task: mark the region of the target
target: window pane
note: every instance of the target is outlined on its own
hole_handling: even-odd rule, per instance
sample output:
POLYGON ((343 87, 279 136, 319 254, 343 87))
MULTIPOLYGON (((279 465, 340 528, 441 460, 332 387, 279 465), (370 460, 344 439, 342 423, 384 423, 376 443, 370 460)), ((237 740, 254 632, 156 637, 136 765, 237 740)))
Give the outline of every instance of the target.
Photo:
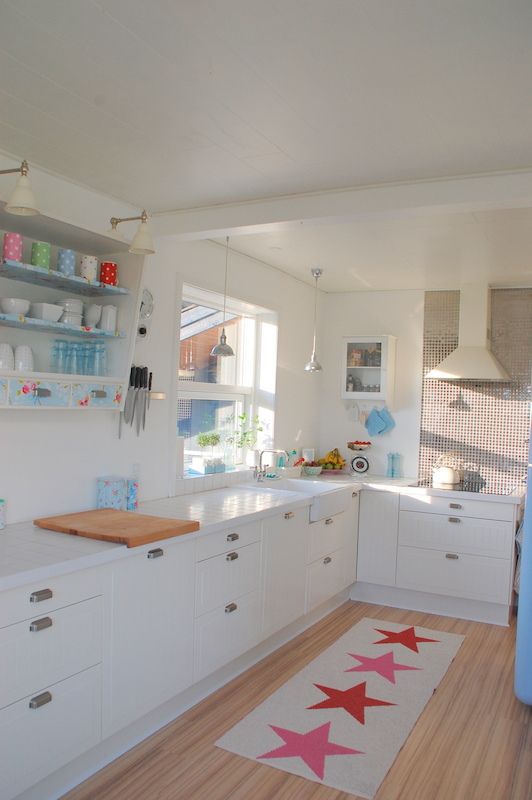
POLYGON ((259 390, 275 394, 276 378, 277 346, 277 326, 271 323, 261 322, 261 341, 260 352, 259 375, 259 390))
POLYGON ((211 350, 219 341, 224 326, 228 343, 233 349, 238 355, 237 340, 242 318, 231 314, 226 315, 225 326, 223 322, 223 313, 216 309, 202 306, 183 300, 181 315, 179 379, 194 382, 236 385, 238 361, 236 357, 228 357, 218 358, 210 356, 211 350))
POLYGON ((242 413, 243 403, 242 399, 229 400, 213 399, 178 399, 178 435, 184 437, 184 460, 185 474, 199 474, 197 458, 222 458, 229 468, 235 464, 238 453, 234 446, 227 445, 225 441, 226 437, 234 428, 234 421, 242 413), (218 432, 222 438, 218 445, 201 448, 198 443, 198 433, 218 432))

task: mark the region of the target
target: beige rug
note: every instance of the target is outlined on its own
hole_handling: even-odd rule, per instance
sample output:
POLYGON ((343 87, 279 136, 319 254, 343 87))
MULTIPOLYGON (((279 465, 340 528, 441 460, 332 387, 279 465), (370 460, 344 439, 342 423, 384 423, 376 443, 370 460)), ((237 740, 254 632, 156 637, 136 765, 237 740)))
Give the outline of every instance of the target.
POLYGON ((430 699, 462 644, 463 636, 366 618, 356 625, 225 734, 216 744, 229 751, 342 791, 372 799, 424 707, 430 699))

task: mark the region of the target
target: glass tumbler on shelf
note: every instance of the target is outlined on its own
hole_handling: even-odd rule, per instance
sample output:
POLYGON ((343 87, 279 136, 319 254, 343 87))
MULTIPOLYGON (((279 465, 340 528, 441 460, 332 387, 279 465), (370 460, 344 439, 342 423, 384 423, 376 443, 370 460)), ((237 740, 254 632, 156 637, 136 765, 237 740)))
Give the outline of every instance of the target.
POLYGON ((106 362, 107 360, 106 345, 102 343, 98 343, 95 345, 94 356, 94 375, 102 376, 106 376, 106 362))
POLYGON ((68 342, 58 339, 53 341, 51 356, 51 371, 55 373, 63 373, 67 372, 68 342))

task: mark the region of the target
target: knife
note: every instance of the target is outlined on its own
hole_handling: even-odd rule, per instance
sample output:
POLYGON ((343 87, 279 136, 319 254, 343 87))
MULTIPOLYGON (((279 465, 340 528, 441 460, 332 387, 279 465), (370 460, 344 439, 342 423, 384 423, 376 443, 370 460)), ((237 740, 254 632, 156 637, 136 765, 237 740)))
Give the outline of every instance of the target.
POLYGON ((130 391, 132 384, 134 381, 134 365, 131 368, 128 387, 124 404, 123 408, 119 415, 118 438, 121 439, 122 427, 123 421, 127 423, 128 405, 128 400, 130 404, 130 391))
POLYGON ((143 400, 142 425, 143 431, 145 428, 146 415, 146 411, 149 401, 149 376, 148 367, 144 367, 143 374, 143 383, 144 387, 143 400))
POLYGON ((132 364, 130 374, 128 388, 124 405, 123 414, 125 424, 129 424, 130 420, 130 413, 132 409, 133 398, 134 396, 133 389, 135 382, 136 367, 132 364))
POLYGON ((137 436, 139 436, 143 417, 145 411, 147 376, 147 368, 139 368, 139 387, 136 408, 137 413, 136 426, 137 436))
POLYGON ((148 388, 147 405, 147 406, 149 410, 151 400, 151 396, 152 384, 153 373, 149 372, 148 388))
POLYGON ((129 422, 133 428, 135 413, 138 406, 139 393, 140 389, 140 381, 142 370, 140 367, 135 367, 135 377, 133 391, 133 398, 130 417, 129 418, 129 422))

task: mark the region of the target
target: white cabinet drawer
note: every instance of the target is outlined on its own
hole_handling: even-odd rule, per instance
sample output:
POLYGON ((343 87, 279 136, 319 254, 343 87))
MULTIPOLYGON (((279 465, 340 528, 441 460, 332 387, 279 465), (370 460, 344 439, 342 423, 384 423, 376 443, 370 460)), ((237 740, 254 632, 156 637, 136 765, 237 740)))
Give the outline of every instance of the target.
POLYGON ((39 694, 27 697, 0 711, 0 797, 4 800, 9 800, 98 743, 101 739, 101 687, 100 666, 95 666, 61 682, 43 688, 41 694, 48 690, 52 700, 36 708, 30 708, 30 700, 39 694))
POLYGON ((198 538, 196 544, 196 557, 197 561, 212 557, 258 541, 260 540, 261 532, 261 522, 252 522, 244 525, 235 525, 217 533, 212 534, 208 536, 198 538))
POLYGON ((511 571, 511 561, 483 556, 457 553, 446 553, 442 551, 400 546, 398 550, 397 565, 397 587, 439 594, 504 604, 509 603, 511 571))
POLYGON ((97 597, 44 615, 37 614, 30 620, 0 629, 0 708, 12 703, 29 694, 43 689, 46 685, 50 685, 100 662, 102 657, 102 611, 101 598, 97 597))
POLYGON ((339 592, 346 586, 345 575, 346 574, 343 550, 338 550, 319 559, 307 567, 307 613, 339 592))
POLYGON ((16 588, 2 593, 2 601, 0 605, 0 628, 23 620, 36 618, 44 616, 53 610, 99 595, 103 593, 106 571, 102 569, 90 569, 37 581, 27 586, 16 588))
POLYGON ((399 545, 482 555, 506 559, 510 559, 513 552, 513 523, 496 520, 449 516, 405 511, 401 511, 399 523, 399 545))
POLYGON ((349 534, 355 536, 357 532, 348 530, 350 519, 348 514, 344 512, 310 524, 310 537, 308 559, 308 563, 314 562, 315 560, 324 556, 332 551, 340 548, 346 544, 349 534))
POLYGON ((248 594, 228 604, 205 614, 196 620, 195 626, 194 667, 194 680, 199 680, 253 647, 259 641, 260 625, 260 591, 248 594))
POLYGON ((231 601, 241 596, 259 588, 260 574, 260 543, 257 542, 199 562, 196 567, 195 608, 195 615, 199 616, 231 601))
POLYGON ((400 500, 400 510, 425 512, 460 517, 464 516, 488 519, 512 521, 514 517, 514 504, 510 503, 484 501, 476 499, 433 496, 422 494, 415 494, 401 493, 400 500))

